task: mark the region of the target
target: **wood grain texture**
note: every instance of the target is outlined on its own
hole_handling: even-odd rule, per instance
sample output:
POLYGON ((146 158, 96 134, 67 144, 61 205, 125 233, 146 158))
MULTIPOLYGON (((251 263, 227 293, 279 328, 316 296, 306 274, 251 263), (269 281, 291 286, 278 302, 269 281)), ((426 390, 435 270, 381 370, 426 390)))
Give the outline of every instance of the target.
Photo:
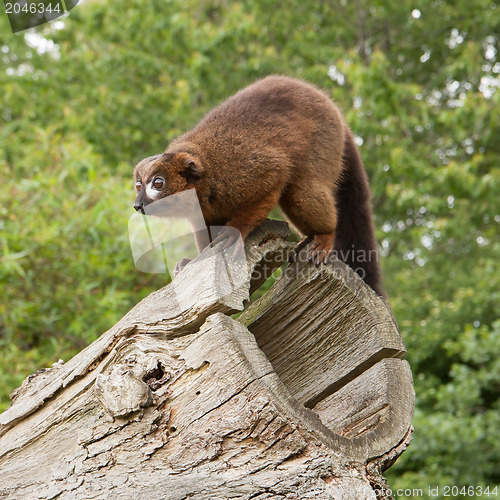
POLYGON ((315 405, 313 411, 317 413, 324 424, 336 434, 350 439, 355 446, 366 449, 369 457, 377 457, 396 446, 404 437, 410 428, 414 407, 414 398, 412 377, 409 365, 405 360, 394 359, 383 359, 335 392, 315 405))
POLYGON ((340 261, 333 258, 328 266, 316 266, 307 262, 307 247, 299 255, 295 263, 287 267, 268 292, 260 299, 248 307, 239 319, 255 335, 257 342, 292 395, 306 406, 315 410, 325 425, 338 435, 348 438, 354 447, 367 459, 378 456, 397 445, 405 436, 410 426, 414 405, 413 383, 408 365, 395 358, 403 358, 406 350, 391 312, 385 300, 364 284, 360 277, 340 261), (347 432, 363 414, 371 415, 370 432, 347 432), (348 407, 344 404, 350 397, 357 400, 357 405, 348 407))
POLYGON ((249 287, 254 271, 265 280, 275 270, 262 265, 263 257, 269 253, 288 252, 293 245, 275 237, 275 235, 289 235, 286 223, 275 221, 266 221, 264 228, 258 228, 246 246, 247 268, 239 270, 243 275, 241 286, 228 292, 227 283, 221 283, 220 270, 223 265, 216 249, 209 248, 182 270, 171 284, 147 296, 126 314, 122 319, 79 354, 63 365, 56 364, 53 369, 44 369, 27 378, 23 385, 13 393, 11 406, 0 415, 0 432, 14 424, 37 409, 57 392, 96 367, 121 339, 141 333, 153 334, 158 331, 170 337, 183 335, 196 331, 211 314, 218 312, 231 313, 243 310, 245 302, 249 302, 249 287))
MULTIPOLYGON (((384 359, 357 373, 356 366, 376 351, 403 353, 402 342, 386 330, 395 328, 386 315, 379 312, 386 306, 354 277, 353 285, 329 276, 330 268, 318 269, 320 278, 310 279, 309 294, 305 292, 302 277, 279 296, 272 292, 277 330, 291 333, 289 338, 283 337, 283 348, 292 354, 303 348, 291 349, 291 344, 306 342, 303 354, 321 354, 320 363, 338 364, 338 369, 316 368, 321 398, 310 409, 301 404, 318 398, 296 398, 305 392, 298 382, 302 373, 304 384, 311 388, 311 374, 291 355, 290 363, 298 374, 287 369, 281 375, 243 323, 227 316, 249 302, 249 290, 265 280, 287 258, 294 245, 282 240, 287 234, 285 224, 266 222, 246 241, 247 266, 241 270, 240 285, 228 290, 221 263, 213 253, 203 254, 186 266, 171 284, 145 298, 107 332, 67 363, 60 362, 28 378, 13 396, 13 403, 0 417, 0 498, 8 499, 126 499, 161 498, 170 500, 193 499, 376 499, 375 490, 385 484, 381 471, 393 462, 409 442, 413 389, 407 363, 398 359, 384 359), (337 317, 316 302, 328 300, 330 309, 347 308, 345 313, 337 317), (356 347, 345 344, 335 329, 343 327, 356 347), (293 322, 283 311, 292 310, 289 293, 298 303, 293 322), (309 327, 315 341, 309 340, 292 326, 309 327), (330 393, 332 373, 345 383, 330 393), (393 443, 406 425, 406 435, 393 447, 393 443), (336 305, 328 299, 334 293, 343 300, 336 305), (366 332, 369 346, 355 339, 366 332), (326 315, 327 333, 321 326, 321 315, 326 315)), ((242 319, 272 328, 265 296, 244 313, 242 319)))

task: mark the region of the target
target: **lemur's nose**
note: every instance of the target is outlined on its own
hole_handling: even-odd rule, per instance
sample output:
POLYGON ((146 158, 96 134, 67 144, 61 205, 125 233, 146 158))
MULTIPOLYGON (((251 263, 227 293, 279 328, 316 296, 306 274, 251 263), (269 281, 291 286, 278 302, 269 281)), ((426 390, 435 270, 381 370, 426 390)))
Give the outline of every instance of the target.
POLYGON ((137 212, 138 211, 144 212, 143 208, 144 206, 143 202, 137 202, 134 204, 134 208, 137 212))

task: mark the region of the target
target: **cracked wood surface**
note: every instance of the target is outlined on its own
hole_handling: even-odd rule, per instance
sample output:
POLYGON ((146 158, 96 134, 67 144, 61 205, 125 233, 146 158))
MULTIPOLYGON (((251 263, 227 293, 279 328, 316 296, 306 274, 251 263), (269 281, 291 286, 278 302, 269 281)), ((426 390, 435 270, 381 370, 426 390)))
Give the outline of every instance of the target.
POLYGON ((25 499, 157 498, 170 499, 369 499, 376 499, 375 490, 385 486, 382 471, 394 462, 410 442, 413 389, 408 364, 400 359, 405 351, 388 306, 341 263, 319 268, 300 261, 286 269, 270 291, 261 299, 250 305, 237 321, 227 315, 243 309, 253 291, 287 259, 294 245, 283 240, 288 237, 287 224, 267 221, 254 232, 246 244, 247 268, 240 270, 243 279, 235 289, 222 282, 223 265, 214 248, 198 257, 182 270, 173 283, 145 298, 113 327, 67 363, 58 363, 29 377, 13 395, 12 405, 0 416, 0 498, 25 499))
POLYGON ((368 459, 382 455, 400 443, 411 425, 414 405, 414 396, 411 372, 407 362, 400 359, 407 353, 391 312, 385 300, 368 287, 356 273, 337 260, 328 266, 315 267, 303 259, 307 252, 301 252, 295 263, 286 268, 269 292, 245 310, 239 319, 255 336, 258 344, 293 397, 318 414, 324 424, 338 436, 348 437, 348 445, 344 445, 347 454, 350 449, 355 457, 368 459))

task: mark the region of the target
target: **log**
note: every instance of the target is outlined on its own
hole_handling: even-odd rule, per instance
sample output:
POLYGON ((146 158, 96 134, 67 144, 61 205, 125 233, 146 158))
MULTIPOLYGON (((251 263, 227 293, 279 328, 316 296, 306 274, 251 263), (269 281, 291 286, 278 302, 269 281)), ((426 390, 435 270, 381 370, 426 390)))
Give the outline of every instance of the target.
POLYGON ((405 350, 388 305, 343 264, 333 259, 331 264, 317 268, 301 259, 286 267, 271 289, 261 298, 250 303, 250 294, 287 260, 295 245, 287 241, 287 224, 268 220, 246 240, 246 266, 238 270, 241 279, 227 281, 227 276, 235 276, 235 270, 226 271, 220 245, 205 251, 178 274, 172 283, 145 298, 108 331, 67 363, 60 362, 31 376, 13 393, 11 406, 0 416, 0 498, 22 499, 160 498, 165 499, 363 499, 390 498, 382 473, 405 450, 410 440, 414 397, 411 372, 403 358, 405 350), (246 309, 236 320, 231 314, 246 309))
POLYGON ((414 402, 414 395, 411 373, 408 363, 402 359, 406 351, 395 321, 385 300, 368 287, 355 272, 336 259, 330 266, 316 267, 306 261, 307 252, 302 252, 296 262, 287 268, 267 294, 245 310, 239 319, 254 334, 258 344, 293 397, 318 414, 324 424, 338 435, 349 437, 349 446, 345 446, 346 452, 353 449, 353 457, 368 459, 381 455, 398 444, 410 428, 414 402))

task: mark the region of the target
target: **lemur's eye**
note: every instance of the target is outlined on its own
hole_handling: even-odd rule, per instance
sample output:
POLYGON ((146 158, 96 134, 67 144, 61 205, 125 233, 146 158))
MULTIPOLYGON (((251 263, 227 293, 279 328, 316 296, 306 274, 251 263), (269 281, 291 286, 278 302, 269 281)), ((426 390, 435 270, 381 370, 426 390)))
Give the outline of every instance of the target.
POLYGON ((153 187, 158 190, 162 189, 164 187, 165 183, 164 179, 160 177, 157 177, 153 180, 152 185, 153 187))
POLYGON ((135 184, 135 187, 137 191, 140 191, 142 186, 142 185, 141 181, 137 181, 135 184))

